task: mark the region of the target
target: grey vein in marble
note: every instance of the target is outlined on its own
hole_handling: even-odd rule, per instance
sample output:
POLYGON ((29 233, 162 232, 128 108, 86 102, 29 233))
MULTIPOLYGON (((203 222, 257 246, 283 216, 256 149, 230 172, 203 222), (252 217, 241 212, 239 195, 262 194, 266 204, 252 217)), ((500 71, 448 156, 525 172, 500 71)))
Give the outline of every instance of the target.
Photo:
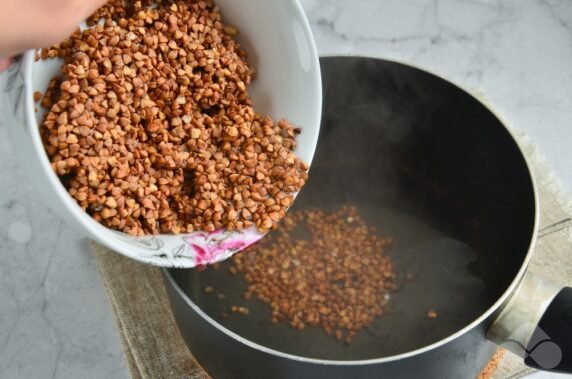
POLYGON ((113 320, 93 258, 89 253, 82 235, 67 226, 46 208, 16 166, 5 125, 0 124, 0 211, 0 378, 115 378, 128 377, 113 320))
POLYGON ((572 116, 572 1, 562 0, 359 0, 349 2, 324 0, 302 0, 315 35, 321 55, 344 54, 373 56, 410 63, 445 77, 480 97, 514 128, 524 130, 541 146, 551 146, 542 150, 569 190, 572 190, 572 176, 566 174, 571 166, 572 151, 564 141, 569 141, 572 116))

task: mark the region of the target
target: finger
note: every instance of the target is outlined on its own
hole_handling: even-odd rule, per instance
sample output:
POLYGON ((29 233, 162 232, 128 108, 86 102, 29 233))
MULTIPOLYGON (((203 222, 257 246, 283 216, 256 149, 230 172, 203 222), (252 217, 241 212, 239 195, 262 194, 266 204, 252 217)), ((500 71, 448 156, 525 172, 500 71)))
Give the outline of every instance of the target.
POLYGON ((105 4, 107 0, 0 0, 0 53, 0 57, 8 57, 16 55, 28 49, 44 47, 59 43, 76 29, 80 23, 92 14, 99 7, 105 4), (28 11, 22 12, 21 6, 25 6, 28 11))
POLYGON ((12 59, 8 58, 0 58, 0 72, 2 72, 6 70, 12 63, 12 59))
POLYGON ((85 0, 81 2, 81 3, 83 7, 82 11, 78 14, 78 22, 83 20, 92 15, 95 11, 106 3, 107 3, 107 0, 89 0, 87 1, 85 0))

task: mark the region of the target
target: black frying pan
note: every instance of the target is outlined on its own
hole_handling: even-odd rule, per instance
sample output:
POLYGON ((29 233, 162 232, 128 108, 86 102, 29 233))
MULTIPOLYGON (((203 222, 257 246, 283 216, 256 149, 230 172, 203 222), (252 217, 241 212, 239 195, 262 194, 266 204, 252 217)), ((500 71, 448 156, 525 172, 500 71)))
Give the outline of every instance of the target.
MULTIPOLYGON (((244 301, 241 296, 246 284, 227 273, 228 263, 218 270, 168 270, 166 277, 175 315, 184 336, 199 360, 215 378, 241 377, 379 377, 383 374, 416 377, 472 377, 479 371, 495 350, 494 345, 485 339, 485 333, 522 280, 536 231, 536 197, 532 178, 524 158, 509 132, 489 110, 461 89, 435 76, 408 66, 376 59, 342 57, 322 58, 324 101, 322 129, 308 184, 297 199, 293 209, 316 208, 328 209, 343 204, 354 204, 370 225, 376 226, 380 234, 395 239, 390 253, 402 278, 409 272, 415 277, 393 295, 390 304, 392 314, 380 318, 366 331, 362 331, 349 347, 325 335, 319 327, 298 332, 285 325, 270 325, 270 310, 256 299, 244 301), (220 316, 231 304, 246 305, 252 311, 248 317, 231 317, 221 321, 220 316), (213 286, 227 296, 224 302, 203 292, 206 286, 213 286), (429 309, 437 311, 436 320, 426 317, 429 309)), ((563 344, 564 356, 555 366, 543 358, 535 365, 550 369, 570 369, 570 351, 563 344)), ((525 352, 531 337, 524 341, 517 341, 525 352)), ((572 338, 572 322, 568 330, 556 329, 572 338)), ((551 300, 559 291, 550 291, 551 300)))

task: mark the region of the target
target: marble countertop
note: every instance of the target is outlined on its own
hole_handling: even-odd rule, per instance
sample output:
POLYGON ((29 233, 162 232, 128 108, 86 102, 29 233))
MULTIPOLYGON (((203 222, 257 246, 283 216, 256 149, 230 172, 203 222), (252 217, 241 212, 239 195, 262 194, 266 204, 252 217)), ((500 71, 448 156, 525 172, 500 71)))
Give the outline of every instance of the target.
MULTIPOLYGON (((321 55, 350 54, 381 57, 410 63, 448 78, 484 99, 511 126, 528 134, 562 181, 566 190, 572 190, 572 2, 565 0, 317 0, 301 0, 310 20, 321 55)), ((65 225, 37 199, 37 195, 17 167, 5 127, 0 127, 0 277, 0 378, 127 378, 128 374, 102 284, 83 237, 65 225)))

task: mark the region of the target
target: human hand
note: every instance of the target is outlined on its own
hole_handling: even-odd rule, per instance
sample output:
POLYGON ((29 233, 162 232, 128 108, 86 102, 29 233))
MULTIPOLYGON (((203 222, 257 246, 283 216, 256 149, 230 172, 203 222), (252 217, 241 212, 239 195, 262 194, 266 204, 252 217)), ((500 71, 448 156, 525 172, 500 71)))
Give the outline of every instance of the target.
POLYGON ((29 49, 47 47, 60 42, 73 33, 81 21, 85 19, 106 2, 106 0, 0 0, 0 72, 6 69, 11 64, 11 58, 29 49))

